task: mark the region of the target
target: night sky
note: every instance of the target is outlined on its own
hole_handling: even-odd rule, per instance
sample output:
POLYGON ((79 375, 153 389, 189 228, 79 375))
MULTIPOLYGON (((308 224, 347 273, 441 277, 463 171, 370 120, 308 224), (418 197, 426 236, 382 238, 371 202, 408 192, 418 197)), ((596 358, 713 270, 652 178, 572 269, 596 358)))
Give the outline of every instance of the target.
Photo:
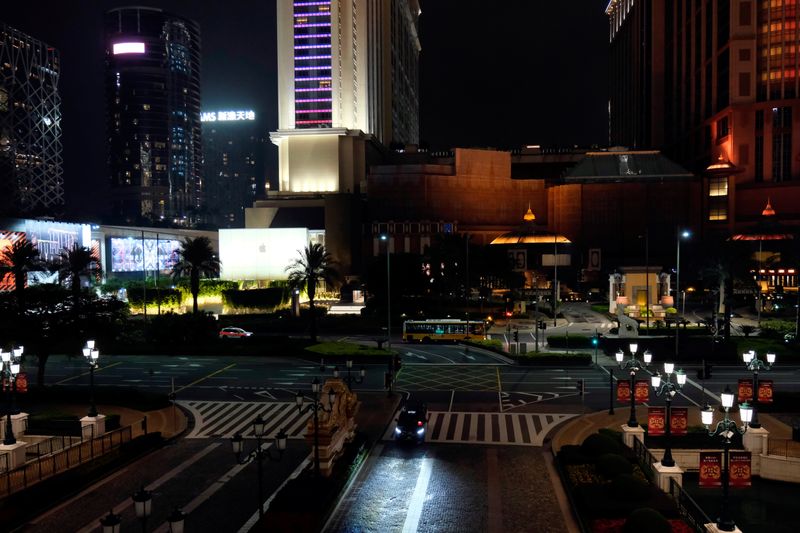
MULTIPOLYGON (((421 0, 421 137, 433 150, 455 147, 513 148, 528 144, 555 146, 607 145, 607 20, 603 12, 608 0, 520 1, 491 2, 472 0, 421 0)), ((105 10, 126 5, 151 5, 197 20, 202 30, 202 108, 252 108, 262 113, 270 130, 277 128, 276 79, 275 2, 262 0, 125 2, 90 0, 9 0, 0 15, 0 20, 61 50, 62 66, 61 91, 62 96, 64 164, 67 211, 71 217, 86 220, 100 211, 95 203, 107 195, 103 70, 104 53, 101 15, 105 10)), ((276 165, 276 151, 271 149, 272 165, 276 165)), ((276 182, 274 166, 270 178, 276 182)))

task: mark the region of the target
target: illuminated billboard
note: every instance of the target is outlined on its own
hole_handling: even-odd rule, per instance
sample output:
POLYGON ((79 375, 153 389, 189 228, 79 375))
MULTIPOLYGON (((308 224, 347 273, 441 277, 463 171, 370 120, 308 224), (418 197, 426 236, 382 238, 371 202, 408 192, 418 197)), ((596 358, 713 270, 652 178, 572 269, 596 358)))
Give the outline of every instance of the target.
POLYGON ((288 278, 286 270, 290 263, 299 257, 299 252, 309 245, 309 236, 307 228, 270 228, 268 229, 220 229, 219 234, 219 246, 221 265, 220 278, 227 280, 284 280, 288 278))
POLYGON ((122 42, 120 43, 113 43, 113 55, 130 54, 145 54, 145 42, 122 42))
POLYGON ((111 272, 141 272, 146 269, 148 271, 169 271, 178 260, 178 251, 180 247, 180 241, 168 239, 154 239, 150 238, 144 239, 128 237, 126 238, 111 238, 111 272))
POLYGON ((251 110, 232 110, 228 111, 219 111, 201 112, 201 122, 212 122, 235 121, 251 121, 255 120, 255 112, 251 110))

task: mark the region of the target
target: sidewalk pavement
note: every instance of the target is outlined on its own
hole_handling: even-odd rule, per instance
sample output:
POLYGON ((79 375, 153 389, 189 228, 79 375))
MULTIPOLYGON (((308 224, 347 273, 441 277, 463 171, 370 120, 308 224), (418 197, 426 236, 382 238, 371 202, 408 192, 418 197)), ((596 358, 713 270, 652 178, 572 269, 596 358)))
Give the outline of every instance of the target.
MULTIPOLYGON (((125 407, 109 405, 97 405, 98 412, 107 416, 113 414, 120 415, 120 427, 132 425, 133 429, 132 438, 138 437, 144 433, 144 427, 140 422, 145 418, 147 433, 160 432, 166 440, 181 434, 188 427, 189 421, 184 411, 175 405, 152 411, 145 412, 125 407)), ((59 410, 82 417, 86 415, 86 404, 76 404, 74 405, 59 405, 59 410)))
MULTIPOLYGON (((551 445, 554 450, 559 451, 564 445, 580 445, 585 438, 603 428, 620 430, 622 426, 627 424, 630 414, 629 406, 615 406, 615 413, 610 416, 606 410, 581 416, 566 424, 552 439, 551 445)), ((759 412, 759 418, 762 426, 770 432, 770 438, 777 439, 792 439, 792 428, 769 414, 759 412)), ((700 425, 701 421, 700 408, 693 406, 689 406, 689 426, 700 425)), ((637 422, 643 423, 647 421, 647 406, 637 406, 636 411, 637 422)))

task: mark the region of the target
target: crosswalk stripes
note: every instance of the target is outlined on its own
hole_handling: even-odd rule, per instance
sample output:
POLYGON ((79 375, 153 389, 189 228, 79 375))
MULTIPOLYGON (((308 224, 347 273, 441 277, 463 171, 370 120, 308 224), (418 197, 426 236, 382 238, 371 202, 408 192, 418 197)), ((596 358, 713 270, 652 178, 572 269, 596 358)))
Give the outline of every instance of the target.
MULTIPOLYGON (((430 411, 426 434, 426 441, 440 443, 489 444, 503 445, 542 446, 546 436, 555 426, 568 419, 578 415, 575 414, 465 412, 442 412, 430 411)), ((392 425, 384 436, 384 440, 391 440, 395 424, 392 425)))
POLYGON ((501 392, 500 395, 502 410, 503 412, 530 404, 558 398, 564 395, 563 394, 550 392, 534 393, 513 393, 501 392))
POLYGON ((305 429, 309 414, 299 412, 294 402, 244 402, 222 401, 182 401, 178 403, 192 414, 195 423, 194 427, 186 438, 229 438, 238 433, 245 437, 253 435, 253 420, 260 414, 266 423, 265 430, 265 438, 272 439, 281 429, 285 430, 289 438, 304 438, 305 429))

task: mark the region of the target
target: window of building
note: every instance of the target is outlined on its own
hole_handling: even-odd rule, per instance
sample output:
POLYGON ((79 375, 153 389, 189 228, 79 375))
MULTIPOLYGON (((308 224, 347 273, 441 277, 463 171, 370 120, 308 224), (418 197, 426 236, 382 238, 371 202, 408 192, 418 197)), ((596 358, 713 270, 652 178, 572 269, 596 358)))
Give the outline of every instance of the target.
POLYGON ((757 134, 755 140, 755 161, 754 178, 756 182, 762 182, 764 175, 764 139, 763 134, 757 134))
POLYGON ((719 197, 728 195, 728 178, 724 176, 722 177, 714 177, 710 178, 709 183, 709 197, 719 197))
POLYGON ((739 97, 749 97, 751 93, 750 88, 750 84, 751 76, 749 72, 744 72, 739 74, 739 97))
POLYGON ((752 18, 751 14, 752 2, 750 1, 742 1, 739 5, 739 25, 744 26, 748 26, 752 24, 752 18))
POLYGON ((792 108, 788 106, 772 108, 772 177, 774 181, 785 181, 791 179, 791 165, 792 159, 791 154, 792 146, 792 108))
POLYGON ((718 142, 725 137, 729 136, 729 117, 726 116, 717 121, 717 136, 716 138, 718 142))

